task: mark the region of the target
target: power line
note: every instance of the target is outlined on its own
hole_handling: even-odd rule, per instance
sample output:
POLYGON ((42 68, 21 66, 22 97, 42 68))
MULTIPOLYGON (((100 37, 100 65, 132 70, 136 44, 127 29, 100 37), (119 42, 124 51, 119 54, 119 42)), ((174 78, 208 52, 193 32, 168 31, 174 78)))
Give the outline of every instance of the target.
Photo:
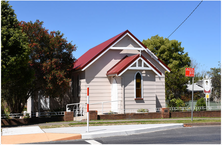
POLYGON ((196 6, 196 7, 189 15, 176 29, 167 37, 169 39, 170 36, 183 24, 192 14, 199 6, 203 1, 203 0, 196 6))

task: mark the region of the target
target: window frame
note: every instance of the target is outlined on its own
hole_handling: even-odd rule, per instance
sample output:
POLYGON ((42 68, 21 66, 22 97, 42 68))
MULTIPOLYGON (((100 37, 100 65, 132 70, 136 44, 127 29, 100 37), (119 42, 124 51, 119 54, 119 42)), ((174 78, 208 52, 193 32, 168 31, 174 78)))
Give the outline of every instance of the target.
POLYGON ((137 71, 134 75, 134 99, 137 100, 143 100, 143 77, 141 72, 139 71, 137 71), (141 98, 137 98, 136 95, 136 75, 139 73, 141 77, 141 98))

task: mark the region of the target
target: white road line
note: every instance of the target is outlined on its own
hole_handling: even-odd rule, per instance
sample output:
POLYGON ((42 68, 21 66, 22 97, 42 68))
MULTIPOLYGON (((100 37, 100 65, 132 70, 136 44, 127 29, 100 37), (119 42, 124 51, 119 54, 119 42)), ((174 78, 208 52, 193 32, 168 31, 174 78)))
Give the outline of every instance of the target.
POLYGON ((84 140, 87 142, 93 145, 94 144, 102 144, 94 140, 84 140))

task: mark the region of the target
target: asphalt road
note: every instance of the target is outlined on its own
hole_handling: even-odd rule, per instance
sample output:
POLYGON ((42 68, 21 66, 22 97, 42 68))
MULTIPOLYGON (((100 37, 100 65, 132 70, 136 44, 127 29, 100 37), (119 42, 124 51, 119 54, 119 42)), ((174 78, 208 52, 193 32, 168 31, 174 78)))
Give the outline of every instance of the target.
MULTIPOLYGON (((221 126, 203 126, 199 127, 187 127, 175 129, 160 131, 153 132, 126 136, 119 136, 111 137, 99 138, 83 140, 61 141, 45 142, 42 144, 93 144, 97 143, 104 144, 221 144, 221 126)), ((40 144, 42 143, 37 143, 40 144)))

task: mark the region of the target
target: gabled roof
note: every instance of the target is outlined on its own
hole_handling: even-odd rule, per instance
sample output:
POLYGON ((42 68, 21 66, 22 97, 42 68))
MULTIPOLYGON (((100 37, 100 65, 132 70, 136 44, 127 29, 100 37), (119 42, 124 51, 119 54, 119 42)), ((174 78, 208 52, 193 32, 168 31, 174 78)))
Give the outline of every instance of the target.
POLYGON ((109 70, 107 71, 107 75, 118 75, 126 69, 127 69, 127 67, 131 65, 133 63, 140 57, 152 67, 152 69, 153 69, 160 75, 162 75, 162 73, 150 62, 142 55, 140 56, 140 54, 136 54, 138 55, 134 55, 127 57, 129 56, 126 56, 122 59, 109 70))
POLYGON ((126 33, 130 31, 127 30, 123 32, 104 42, 90 49, 74 62, 74 66, 73 69, 78 70, 78 69, 82 69, 94 59, 98 56, 110 46, 116 41, 120 38, 126 33))
MULTIPOLYGON (((127 33, 131 35, 138 43, 146 49, 148 50, 146 46, 141 42, 128 30, 127 30, 123 32, 102 43, 90 49, 74 62, 73 70, 82 70, 88 65, 94 61, 99 56, 104 52, 111 46, 116 42, 123 36, 127 33)), ((159 63, 168 71, 170 71, 170 68, 165 64, 158 58, 159 63)))

